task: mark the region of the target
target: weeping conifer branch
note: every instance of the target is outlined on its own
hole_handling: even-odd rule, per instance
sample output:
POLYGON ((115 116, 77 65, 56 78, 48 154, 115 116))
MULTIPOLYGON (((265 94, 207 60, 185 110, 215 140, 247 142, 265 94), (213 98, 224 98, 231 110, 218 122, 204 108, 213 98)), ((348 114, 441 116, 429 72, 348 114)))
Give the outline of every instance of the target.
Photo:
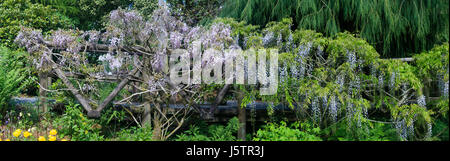
POLYGON ((328 36, 333 36, 339 32, 349 31, 358 33, 365 39, 377 48, 378 52, 384 57, 402 57, 409 56, 413 53, 418 53, 422 51, 431 49, 434 45, 449 41, 449 23, 448 19, 449 13, 449 1, 445 0, 375 0, 371 1, 353 0, 342 0, 338 1, 330 0, 230 0, 225 3, 222 11, 221 16, 226 17, 230 17, 246 21, 254 25, 264 26, 271 21, 279 21, 283 18, 289 17, 293 18, 295 24, 294 28, 311 29, 321 32, 328 36))

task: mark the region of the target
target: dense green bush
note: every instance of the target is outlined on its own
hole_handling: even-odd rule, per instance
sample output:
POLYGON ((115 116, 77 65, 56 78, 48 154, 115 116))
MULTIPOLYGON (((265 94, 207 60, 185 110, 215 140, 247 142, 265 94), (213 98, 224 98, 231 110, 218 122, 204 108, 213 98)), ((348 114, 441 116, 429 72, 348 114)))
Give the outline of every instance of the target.
POLYGON ((227 0, 197 0, 193 1, 177 0, 166 0, 170 7, 173 8, 172 13, 177 17, 183 17, 183 18, 187 24, 191 25, 202 24, 209 21, 215 17, 219 12, 221 8, 222 4, 227 0))
POLYGON ((315 128, 309 123, 301 123, 297 122, 293 123, 289 126, 287 126, 287 122, 281 121, 280 124, 272 123, 270 123, 264 126, 263 129, 258 130, 256 136, 252 139, 255 141, 321 141, 321 139, 318 135, 320 132, 320 128, 315 128))
POLYGON ((104 136, 101 133, 101 126, 97 123, 98 121, 93 119, 89 119, 83 114, 82 110, 78 104, 72 105, 67 106, 65 113, 60 117, 56 117, 53 121, 54 126, 58 129, 60 136, 71 136, 71 140, 76 141, 99 141, 104 140, 104 136))
POLYGON ((140 14, 147 18, 150 18, 153 12, 157 7, 158 9, 158 0, 132 0, 133 5, 133 9, 138 10, 140 14))
POLYGON ((237 140, 236 135, 236 133, 239 128, 239 122, 238 120, 235 116, 234 118, 230 119, 226 126, 220 125, 211 125, 209 126, 205 129, 200 129, 199 127, 195 126, 191 126, 189 130, 186 131, 181 134, 177 135, 177 138, 174 140, 181 141, 235 141, 237 140))
POLYGON ((4 115, 10 99, 13 96, 17 95, 28 83, 27 79, 26 68, 23 68, 23 63, 25 52, 12 51, 5 47, 0 47, 0 116, 4 115))
POLYGON ((414 66, 416 66, 416 75, 420 78, 422 82, 430 87, 431 83, 437 83, 439 90, 438 94, 442 97, 431 107, 435 108, 438 113, 444 115, 442 116, 447 116, 449 109, 449 96, 448 92, 449 76, 449 43, 444 44, 435 46, 432 50, 415 55, 414 56, 414 66))
POLYGON ((74 26, 71 20, 47 6, 40 4, 34 4, 29 1, 31 0, 2 0, 0 3, 0 43, 9 47, 15 46, 13 43, 22 25, 23 26, 41 29, 45 32, 55 29, 62 28, 68 28, 74 26))
POLYGON ((364 124, 356 131, 352 131, 348 129, 345 120, 340 122, 322 130, 323 138, 329 141, 401 141, 395 129, 392 124, 380 123, 374 122, 376 123, 369 122, 364 124))
POLYGON ((125 141, 152 141, 152 128, 148 126, 144 127, 137 127, 133 126, 133 127, 126 129, 121 130, 123 131, 118 132, 116 139, 112 139, 114 140, 125 141))

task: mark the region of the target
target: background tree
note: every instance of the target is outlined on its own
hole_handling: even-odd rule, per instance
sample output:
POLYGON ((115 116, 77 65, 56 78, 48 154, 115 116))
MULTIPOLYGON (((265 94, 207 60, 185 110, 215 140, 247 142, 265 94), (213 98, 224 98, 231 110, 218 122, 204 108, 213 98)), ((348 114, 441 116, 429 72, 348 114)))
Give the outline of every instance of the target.
POLYGON ((348 31, 358 33, 371 44, 376 47, 377 51, 384 57, 403 57, 426 50, 430 49, 435 45, 449 40, 449 23, 448 19, 449 13, 449 1, 443 0, 376 0, 372 1, 350 0, 335 1, 331 0, 322 1, 318 0, 230 0, 225 3, 220 15, 226 17, 232 17, 240 20, 244 20, 252 24, 263 26, 271 21, 279 21, 283 18, 291 17, 294 21, 294 28, 312 29, 322 33, 328 36, 332 36, 339 32, 348 31))
POLYGON ((59 13, 47 6, 40 4, 34 4, 29 1, 31 0, 5 0, 0 3, 0 43, 8 47, 14 47, 13 42, 19 31, 21 26, 25 26, 29 27, 42 29, 43 32, 47 32, 54 29, 61 28, 68 28, 73 27, 72 21, 67 17, 59 13))
POLYGON ((190 25, 194 25, 198 23, 204 23, 209 21, 213 19, 219 12, 223 3, 226 1, 224 0, 167 0, 167 2, 172 9, 172 14, 173 14, 177 17, 178 17, 190 25))
POLYGON ((133 0, 32 0, 32 2, 42 4, 50 7, 57 10, 60 13, 70 18, 75 24, 79 29, 88 30, 101 28, 103 26, 104 18, 109 12, 118 8, 119 7, 126 8, 130 5, 133 0))

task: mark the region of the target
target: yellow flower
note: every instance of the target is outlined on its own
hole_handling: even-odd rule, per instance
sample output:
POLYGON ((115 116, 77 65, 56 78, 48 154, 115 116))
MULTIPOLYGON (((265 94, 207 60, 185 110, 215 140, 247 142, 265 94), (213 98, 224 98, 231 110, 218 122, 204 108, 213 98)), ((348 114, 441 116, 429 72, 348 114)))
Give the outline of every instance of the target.
POLYGON ((49 134, 54 136, 57 135, 57 131, 54 129, 50 131, 49 134))
POLYGON ((47 140, 52 141, 56 141, 56 137, 52 135, 47 136, 50 138, 47 140))
POLYGON ((10 139, 6 139, 5 141, 10 141, 10 139))
POLYGON ((26 130, 23 134, 24 137, 27 138, 31 135, 31 133, 27 131, 26 130))
POLYGON ((85 134, 88 134, 88 132, 89 131, 85 130, 85 134))
POLYGON ((18 129, 14 131, 13 134, 14 137, 19 137, 21 134, 23 132, 19 129, 18 129))
POLYGON ((61 141, 68 141, 66 139, 62 139, 61 141))
POLYGON ((1 141, 2 141, 1 137, 0 140, 1 141))
POLYGON ((44 136, 40 136, 38 139, 38 141, 46 141, 45 137, 44 136))

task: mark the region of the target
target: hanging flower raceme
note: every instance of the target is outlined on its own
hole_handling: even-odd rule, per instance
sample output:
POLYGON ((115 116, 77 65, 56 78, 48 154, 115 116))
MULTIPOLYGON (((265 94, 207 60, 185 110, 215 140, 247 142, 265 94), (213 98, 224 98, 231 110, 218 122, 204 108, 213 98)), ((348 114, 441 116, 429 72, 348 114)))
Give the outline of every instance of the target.
POLYGON ((15 40, 15 43, 26 48, 29 53, 34 53, 41 50, 41 46, 40 45, 44 43, 44 39, 42 34, 41 31, 29 28, 22 27, 15 40))

